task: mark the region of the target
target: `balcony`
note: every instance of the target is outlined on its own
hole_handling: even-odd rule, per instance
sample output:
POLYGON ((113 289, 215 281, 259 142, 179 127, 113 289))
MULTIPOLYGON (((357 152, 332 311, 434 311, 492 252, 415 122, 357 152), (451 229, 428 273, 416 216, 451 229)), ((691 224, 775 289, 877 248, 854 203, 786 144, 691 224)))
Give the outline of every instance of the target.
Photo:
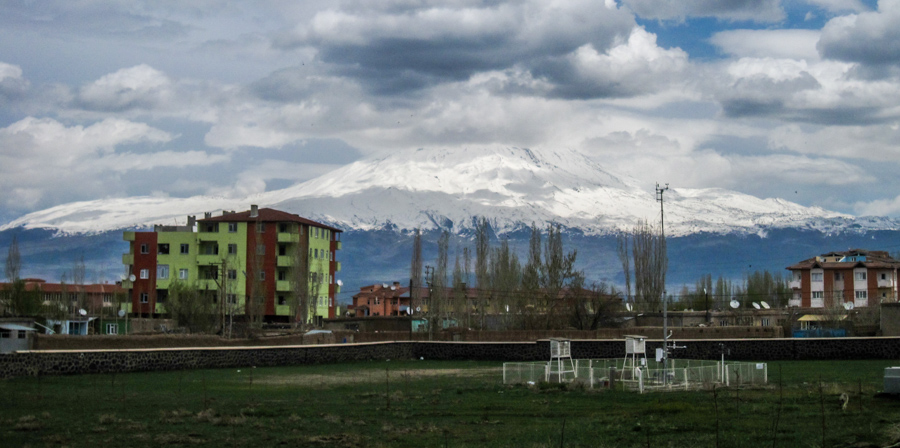
POLYGON ((291 291, 291 282, 287 280, 280 280, 276 281, 276 291, 291 291))
POLYGON ((822 298, 814 298, 812 299, 811 300, 811 307, 814 308, 824 308, 824 299, 822 298))
POLYGON ((340 272, 341 270, 341 262, 337 261, 336 263, 335 261, 335 272, 340 272))
POLYGON ((887 278, 889 279, 880 279, 880 277, 877 281, 877 287, 880 288, 893 288, 894 284, 893 279, 887 278))
POLYGON ((294 265, 294 261, 292 256, 286 255, 284 256, 278 256, 276 261, 276 265, 279 267, 289 267, 294 265))
POLYGON ((298 243, 300 240, 300 236, 298 233, 282 232, 277 234, 277 242, 282 243, 298 243))
POLYGON ((121 286, 122 288, 127 290, 133 288, 133 282, 127 279, 125 279, 121 281, 121 286))
POLYGON ((801 287, 801 281, 799 280, 791 280, 789 283, 789 287, 792 289, 800 289, 801 287))
POLYGON ((197 256, 197 265, 213 265, 221 262, 221 258, 219 255, 209 254, 201 254, 197 256))
POLYGON ((334 250, 341 250, 342 248, 342 242, 340 241, 334 241, 334 250))
POLYGON ((125 265, 133 265, 134 263, 134 254, 130 253, 127 253, 122 255, 122 263, 125 265))
POLYGON ((123 232, 123 240, 126 241, 134 241, 135 239, 135 232, 133 231, 127 231, 123 232))

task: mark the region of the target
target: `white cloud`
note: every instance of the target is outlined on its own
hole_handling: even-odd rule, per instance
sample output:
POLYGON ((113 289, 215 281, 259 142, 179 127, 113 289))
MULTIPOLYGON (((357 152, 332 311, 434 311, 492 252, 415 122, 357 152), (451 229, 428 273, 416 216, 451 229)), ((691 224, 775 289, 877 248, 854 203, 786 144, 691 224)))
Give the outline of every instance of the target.
POLYGON ((80 89, 78 96, 79 101, 85 108, 109 111, 120 111, 135 108, 151 109, 160 104, 170 101, 173 87, 170 79, 161 72, 145 64, 120 70, 102 77, 96 81, 80 89))
POLYGON ((875 66, 900 64, 900 48, 897 44, 900 39, 900 0, 879 0, 877 11, 842 16, 832 19, 824 26, 818 48, 823 57, 875 66))
POLYGON ((49 201, 70 200, 87 197, 115 195, 115 185, 121 181, 122 174, 162 167, 200 166, 223 162, 228 159, 220 155, 211 156, 202 151, 179 152, 170 150, 139 153, 118 151, 121 146, 135 144, 166 144, 174 138, 171 134, 143 123, 111 118, 86 126, 68 126, 53 119, 28 117, 0 130, 0 190, 10 192, 2 200, 9 208, 26 209, 49 201))
POLYGON ((855 213, 860 216, 885 216, 900 217, 900 195, 892 198, 878 199, 871 201, 858 201, 853 204, 853 208, 855 213))
POLYGON ((815 61, 819 59, 819 55, 816 45, 820 36, 820 32, 816 30, 784 29, 772 30, 757 30, 739 29, 718 32, 712 35, 710 42, 721 49, 725 53, 735 57, 768 58, 815 61))
POLYGON ((760 22, 777 22, 783 20, 785 16, 779 0, 681 0, 677 1, 663 0, 622 0, 624 4, 631 9, 638 15, 644 18, 666 20, 683 20, 689 17, 713 17, 728 20, 750 20, 760 22))
POLYGON ((848 12, 858 12, 867 11, 869 8, 864 5, 861 1, 857 0, 805 0, 810 4, 814 5, 833 13, 848 12))

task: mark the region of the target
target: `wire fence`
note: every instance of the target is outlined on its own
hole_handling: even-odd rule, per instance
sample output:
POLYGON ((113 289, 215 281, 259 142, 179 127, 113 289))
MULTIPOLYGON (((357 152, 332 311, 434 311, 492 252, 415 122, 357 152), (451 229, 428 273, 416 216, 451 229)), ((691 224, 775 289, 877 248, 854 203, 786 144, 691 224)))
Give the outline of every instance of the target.
POLYGON ((535 385, 543 382, 584 384, 587 388, 619 388, 636 391, 691 390, 710 389, 714 387, 739 387, 762 386, 768 383, 767 363, 678 359, 668 359, 668 366, 650 359, 641 359, 640 365, 632 366, 622 359, 576 359, 574 363, 574 370, 562 372, 551 368, 551 362, 510 362, 503 365, 503 384, 526 384, 535 385))

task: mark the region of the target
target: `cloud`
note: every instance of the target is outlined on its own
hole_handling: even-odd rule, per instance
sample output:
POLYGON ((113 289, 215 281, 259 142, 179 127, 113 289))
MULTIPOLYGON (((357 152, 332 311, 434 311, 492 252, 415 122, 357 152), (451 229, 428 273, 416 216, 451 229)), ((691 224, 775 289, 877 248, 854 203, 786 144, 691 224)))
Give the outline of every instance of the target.
POLYGON ((415 5, 411 3, 374 3, 367 8, 319 11, 308 23, 302 23, 291 32, 280 35, 273 42, 278 48, 289 49, 301 46, 313 46, 318 52, 318 59, 330 65, 335 73, 358 80, 369 91, 381 95, 409 93, 445 82, 461 82, 480 72, 500 71, 521 66, 528 69, 551 59, 564 57, 589 44, 602 53, 631 33, 635 21, 628 12, 591 0, 547 3, 539 0, 509 3, 482 3, 470 2, 415 5))
POLYGON ((120 70, 102 77, 96 81, 80 89, 76 100, 79 106, 91 110, 110 112, 117 112, 136 108, 143 109, 152 109, 163 103, 170 101, 173 94, 173 88, 171 80, 161 72, 145 64, 120 70))
POLYGON ((846 12, 860 12, 870 9, 859 0, 805 0, 811 4, 817 6, 829 12, 835 13, 846 12))
POLYGON ((853 204, 853 209, 856 214, 860 216, 885 216, 900 217, 900 195, 892 198, 878 199, 871 201, 858 201, 853 204))
POLYGON ((869 66, 898 66, 900 62, 900 48, 897 44, 900 40, 900 0, 880 0, 877 11, 854 14, 833 18, 822 28, 822 36, 817 47, 823 57, 848 62, 854 62, 869 66))
POLYGON ((2 105, 23 98, 30 84, 23 76, 22 69, 18 66, 0 62, 0 105, 2 105))
POLYGON ((656 36, 640 28, 634 28, 626 41, 609 49, 604 53, 600 53, 591 45, 584 45, 565 57, 562 64, 552 64, 550 69, 537 70, 537 74, 545 74, 555 85, 552 94, 568 98, 628 97, 657 91, 668 84, 677 83, 688 65, 688 54, 678 48, 666 50, 656 46, 656 36))
POLYGON ((900 119, 893 123, 881 125, 857 126, 832 126, 809 129, 796 125, 779 126, 771 131, 769 138, 769 147, 778 150, 785 150, 805 154, 846 159, 857 159, 884 162, 900 163, 900 150, 896 143, 900 138, 900 119))
POLYGON ((170 142, 173 138, 171 134, 145 124, 119 119, 111 118, 86 126, 68 126, 54 119, 28 117, 0 130, 0 190, 10 192, 2 200, 9 207, 15 209, 28 209, 42 204, 116 194, 115 185, 119 184, 121 175, 139 170, 149 170, 160 167, 199 166, 220 163, 227 160, 220 155, 209 155, 202 151, 181 152, 169 150, 145 153, 124 151, 120 148, 141 144, 159 145, 170 142))
POLYGON ((900 97, 900 87, 892 81, 856 79, 853 75, 854 64, 826 60, 814 62, 789 59, 759 58, 743 58, 726 63, 725 71, 728 76, 711 75, 718 84, 715 94, 726 116, 737 118, 758 117, 795 122, 842 126, 853 125, 880 124, 900 118, 896 104, 900 97))
POLYGON ((780 0, 682 0, 678 1, 662 0, 622 0, 624 4, 642 18, 664 20, 676 20, 681 21, 691 17, 710 17, 719 19, 736 21, 775 22, 783 20, 785 16, 780 0))
POLYGON ((819 60, 819 55, 816 45, 821 34, 815 30, 788 29, 770 30, 758 30, 738 29, 718 32, 712 35, 710 42, 726 54, 736 57, 787 59, 814 61, 819 60))

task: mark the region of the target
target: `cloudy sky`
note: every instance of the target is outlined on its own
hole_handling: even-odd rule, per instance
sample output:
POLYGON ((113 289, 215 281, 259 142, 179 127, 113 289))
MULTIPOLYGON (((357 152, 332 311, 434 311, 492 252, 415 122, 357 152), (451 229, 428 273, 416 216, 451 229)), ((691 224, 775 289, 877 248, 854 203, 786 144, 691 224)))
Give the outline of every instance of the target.
POLYGON ((253 1, 8 0, 0 5, 0 221, 70 201, 140 195, 184 197, 200 194, 235 196, 282 188, 362 158, 404 149, 508 146, 575 149, 595 157, 611 171, 636 177, 651 190, 657 181, 679 187, 720 187, 764 197, 777 197, 857 215, 900 216, 900 40, 900 0, 465 0, 253 1))

